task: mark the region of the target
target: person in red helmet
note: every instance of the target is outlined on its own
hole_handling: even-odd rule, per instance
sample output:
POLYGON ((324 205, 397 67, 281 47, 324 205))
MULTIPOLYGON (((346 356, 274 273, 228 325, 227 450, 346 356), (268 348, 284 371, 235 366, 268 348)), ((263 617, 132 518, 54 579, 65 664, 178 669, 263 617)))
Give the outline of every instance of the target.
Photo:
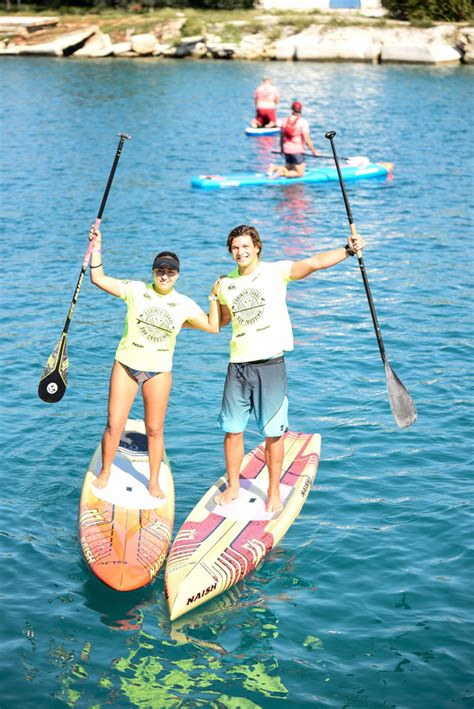
POLYGON ((305 153, 305 147, 307 147, 315 157, 319 157, 310 137, 310 130, 308 121, 301 116, 302 110, 302 104, 298 101, 293 101, 291 108, 291 115, 284 119, 281 126, 280 141, 281 151, 285 158, 285 166, 270 164, 268 171, 269 177, 273 177, 284 176, 290 178, 303 177, 306 168, 305 153))

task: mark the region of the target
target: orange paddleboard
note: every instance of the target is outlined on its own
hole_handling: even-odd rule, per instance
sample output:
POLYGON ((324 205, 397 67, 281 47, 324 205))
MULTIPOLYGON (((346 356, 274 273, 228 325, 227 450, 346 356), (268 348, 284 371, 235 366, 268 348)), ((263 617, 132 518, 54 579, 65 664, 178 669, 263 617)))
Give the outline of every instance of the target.
POLYGON ((163 500, 151 496, 148 491, 149 469, 146 434, 143 420, 128 420, 113 463, 110 478, 106 488, 102 489, 95 488, 93 484, 101 469, 101 445, 96 449, 84 479, 79 509, 79 535, 82 552, 87 563, 95 575, 108 586, 120 591, 129 591, 143 586, 153 581, 164 561, 169 547, 174 519, 174 488, 172 474, 165 454, 160 468, 159 483, 166 496, 163 500))

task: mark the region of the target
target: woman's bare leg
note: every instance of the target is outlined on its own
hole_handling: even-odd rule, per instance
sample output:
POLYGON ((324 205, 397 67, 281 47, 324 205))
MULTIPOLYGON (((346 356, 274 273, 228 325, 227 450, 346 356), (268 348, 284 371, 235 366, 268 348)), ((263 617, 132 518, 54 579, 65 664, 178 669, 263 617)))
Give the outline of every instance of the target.
POLYGON ((94 482, 94 486, 98 488, 105 488, 110 476, 111 466, 119 444, 121 435, 125 427, 127 419, 138 389, 137 383, 119 362, 115 361, 112 369, 109 388, 108 417, 107 424, 102 439, 102 466, 99 476, 94 482))
POLYGON ((145 417, 145 424, 148 440, 148 449, 150 473, 149 491, 153 497, 164 498, 165 494, 159 486, 159 473, 164 451, 164 424, 168 401, 172 383, 172 377, 171 372, 164 372, 156 375, 143 384, 142 389, 145 417))
POLYGON ((292 178, 303 177, 305 172, 306 163, 301 163, 296 165, 290 166, 286 166, 286 170, 285 177, 292 178))

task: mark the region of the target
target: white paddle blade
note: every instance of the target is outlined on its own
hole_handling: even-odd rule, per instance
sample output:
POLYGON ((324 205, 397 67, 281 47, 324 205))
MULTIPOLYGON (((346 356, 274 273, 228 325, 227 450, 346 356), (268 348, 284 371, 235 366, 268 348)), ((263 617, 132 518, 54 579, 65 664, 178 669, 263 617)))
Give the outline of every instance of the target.
POLYGON ((352 167, 366 168, 369 163, 370 163, 370 159, 368 157, 364 156, 349 156, 347 160, 347 164, 352 167))
POLYGON ((405 428, 411 425, 416 421, 417 415, 416 408, 412 398, 408 391, 391 367, 388 362, 385 362, 385 369, 389 399, 393 415, 397 424, 401 428, 405 428))

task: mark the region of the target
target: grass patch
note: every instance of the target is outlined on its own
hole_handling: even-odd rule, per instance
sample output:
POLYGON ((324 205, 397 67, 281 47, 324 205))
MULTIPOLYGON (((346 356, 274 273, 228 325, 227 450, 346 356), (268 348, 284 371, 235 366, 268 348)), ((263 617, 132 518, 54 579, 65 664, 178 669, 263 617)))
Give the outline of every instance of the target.
POLYGON ((206 25, 202 19, 198 17, 194 17, 190 16, 192 17, 187 17, 186 21, 181 30, 181 35, 188 37, 192 36, 201 35, 206 32, 206 25))
POLYGON ((410 23, 411 25, 412 26, 417 28, 424 29, 432 27, 435 25, 434 21, 429 18, 421 17, 419 18, 412 18, 410 23))

